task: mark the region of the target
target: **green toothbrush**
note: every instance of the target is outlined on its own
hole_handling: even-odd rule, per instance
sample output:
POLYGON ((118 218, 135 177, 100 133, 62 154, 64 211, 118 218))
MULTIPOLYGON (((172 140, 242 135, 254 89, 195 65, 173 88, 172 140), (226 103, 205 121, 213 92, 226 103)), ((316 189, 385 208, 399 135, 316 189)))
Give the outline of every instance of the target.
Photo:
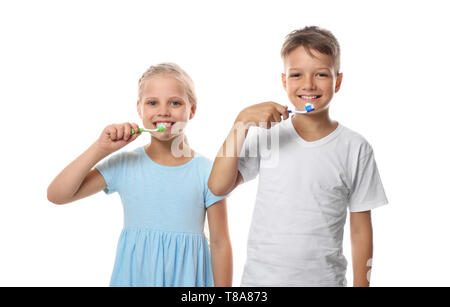
POLYGON ((165 126, 164 125, 160 125, 155 129, 151 129, 139 128, 138 132, 136 132, 132 127, 131 132, 131 134, 139 133, 144 132, 151 132, 149 133, 156 132, 163 132, 167 130, 165 126))

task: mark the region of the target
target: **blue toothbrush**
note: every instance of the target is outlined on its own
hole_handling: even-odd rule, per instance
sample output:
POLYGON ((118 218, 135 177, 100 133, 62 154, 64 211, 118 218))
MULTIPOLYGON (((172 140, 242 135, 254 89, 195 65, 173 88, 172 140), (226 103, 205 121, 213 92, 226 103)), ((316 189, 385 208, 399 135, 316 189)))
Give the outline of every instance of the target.
POLYGON ((294 113, 303 114, 311 112, 315 110, 314 105, 310 103, 306 103, 305 106, 305 110, 303 111, 293 110, 295 111, 289 110, 288 109, 288 113, 294 113))

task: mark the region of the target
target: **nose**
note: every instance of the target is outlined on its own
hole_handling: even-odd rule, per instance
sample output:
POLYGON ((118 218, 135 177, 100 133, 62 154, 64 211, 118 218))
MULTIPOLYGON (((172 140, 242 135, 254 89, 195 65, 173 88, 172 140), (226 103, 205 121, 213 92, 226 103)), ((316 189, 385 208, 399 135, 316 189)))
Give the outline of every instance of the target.
POLYGON ((314 77, 309 75, 305 75, 303 79, 302 88, 304 90, 315 90, 316 88, 314 77))
POLYGON ((169 116, 170 114, 169 106, 166 104, 161 104, 159 108, 158 107, 158 112, 157 112, 159 116, 169 116))

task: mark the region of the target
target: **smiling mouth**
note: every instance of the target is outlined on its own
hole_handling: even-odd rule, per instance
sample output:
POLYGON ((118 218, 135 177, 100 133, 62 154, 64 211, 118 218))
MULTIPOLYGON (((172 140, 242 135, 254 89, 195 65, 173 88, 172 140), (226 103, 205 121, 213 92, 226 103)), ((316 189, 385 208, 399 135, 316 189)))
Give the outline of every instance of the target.
POLYGON ((164 126, 167 130, 168 129, 174 124, 175 124, 175 122, 165 121, 155 121, 157 122, 153 122, 153 124, 155 127, 156 128, 160 126, 164 126))
POLYGON ((322 95, 298 95, 299 98, 305 100, 309 101, 313 101, 318 99, 322 97, 322 95))

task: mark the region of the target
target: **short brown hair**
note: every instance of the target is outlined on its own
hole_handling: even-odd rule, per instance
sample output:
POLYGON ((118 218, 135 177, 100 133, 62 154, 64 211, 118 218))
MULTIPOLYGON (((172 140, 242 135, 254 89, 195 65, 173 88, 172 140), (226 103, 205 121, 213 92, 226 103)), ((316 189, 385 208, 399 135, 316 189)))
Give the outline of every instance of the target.
POLYGON ((310 49, 313 49, 321 53, 331 56, 333 59, 336 75, 339 73, 340 65, 340 46, 335 36, 330 31, 314 26, 307 26, 302 29, 291 31, 286 37, 281 50, 281 56, 284 61, 291 52, 298 47, 303 46, 310 55, 313 56, 310 49))

